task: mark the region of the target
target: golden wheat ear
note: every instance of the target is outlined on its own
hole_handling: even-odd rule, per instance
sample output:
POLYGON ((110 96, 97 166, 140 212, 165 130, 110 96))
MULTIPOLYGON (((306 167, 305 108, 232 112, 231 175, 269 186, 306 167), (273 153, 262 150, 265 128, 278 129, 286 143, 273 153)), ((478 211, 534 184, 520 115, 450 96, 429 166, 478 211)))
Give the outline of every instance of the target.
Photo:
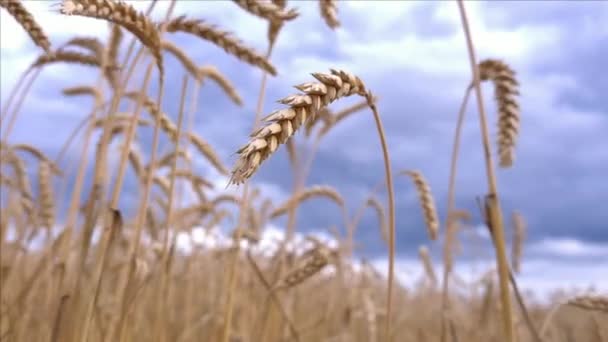
POLYGON ((51 45, 47 36, 35 20, 32 14, 25 8, 20 0, 0 0, 0 7, 4 8, 23 28, 28 34, 34 43, 46 52, 50 52, 51 45))
POLYGON ((428 233, 431 240, 436 240, 438 236, 439 226, 439 222, 434 199, 429 185, 424 177, 419 171, 413 170, 406 170, 399 173, 409 176, 414 183, 419 195, 420 204, 424 212, 425 223, 426 223, 428 233))
POLYGON ((516 78, 515 71, 507 64, 502 61, 494 59, 487 59, 480 62, 478 66, 481 81, 491 80, 494 85, 495 91, 495 99, 498 105, 498 144, 499 166, 503 168, 508 168, 512 166, 515 156, 515 148, 519 134, 520 117, 519 94, 519 84, 516 78))

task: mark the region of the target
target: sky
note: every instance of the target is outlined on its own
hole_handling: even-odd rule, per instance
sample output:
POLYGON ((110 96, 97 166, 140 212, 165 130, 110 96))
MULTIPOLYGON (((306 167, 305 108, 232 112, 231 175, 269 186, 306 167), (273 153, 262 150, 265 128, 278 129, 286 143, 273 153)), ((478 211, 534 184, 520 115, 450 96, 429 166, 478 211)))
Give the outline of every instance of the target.
MULTIPOLYGON (((506 223, 506 235, 512 236, 510 215, 515 209, 525 217, 528 227, 521 281, 531 287, 596 286, 608 288, 601 274, 608 274, 608 120, 607 81, 604 58, 608 53, 608 4, 600 1, 475 2, 465 2, 479 59, 499 58, 516 70, 520 85, 521 127, 513 169, 497 169, 498 187, 506 223)), ((313 81, 311 72, 328 72, 330 68, 343 69, 358 75, 379 99, 378 106, 386 132, 394 173, 404 169, 419 169, 431 185, 442 222, 445 216, 450 157, 458 107, 471 77, 467 51, 455 1, 339 1, 338 15, 342 27, 332 30, 322 21, 316 1, 289 1, 287 6, 297 8, 301 16, 284 25, 271 59, 279 74, 269 78, 264 105, 264 114, 282 107, 275 101, 297 92, 293 85, 313 81)), ((244 101, 242 108, 232 103, 215 83, 206 81, 200 92, 194 129, 212 145, 228 168, 236 161, 235 151, 246 143, 253 123, 262 73, 207 42, 180 34, 165 36, 188 52, 199 65, 213 64, 235 84, 244 101)), ((306 185, 331 184, 343 195, 351 212, 365 201, 373 187, 385 177, 381 149, 371 112, 364 110, 339 124, 323 139, 306 185)), ((44 69, 28 96, 9 141, 31 143, 54 157, 73 128, 89 113, 91 101, 63 98, 61 88, 97 82, 97 72, 87 67, 54 65, 44 69)), ((467 270, 477 263, 487 265, 493 254, 475 199, 488 191, 475 102, 471 97, 464 126, 456 187, 456 205, 474 215, 469 228, 461 237, 462 249, 459 260, 467 270)), ((408 178, 395 176, 398 258, 405 269, 415 269, 418 246, 426 244, 438 264, 441 259, 442 241, 428 241, 415 189, 408 178)), ((174 12, 202 19, 229 31, 261 54, 267 49, 266 22, 245 12, 230 1, 180 0, 174 12)), ((19 76, 41 52, 4 10, 1 15, 1 97, 3 104, 19 76)), ((107 39, 107 24, 93 19, 60 16, 55 1, 24 1, 57 47, 77 34, 107 39)), ((290 196, 293 178, 284 147, 279 149, 250 181, 278 203, 290 196)), ((300 232, 322 231, 342 223, 339 211, 322 198, 305 203, 298 212, 298 228, 300 232)), ((358 254, 372 259, 383 269, 387 253, 373 211, 366 212, 357 231, 358 254)), ((166 112, 177 120, 177 101, 183 70, 173 56, 166 56, 166 112)), ((483 89, 495 161, 496 110, 491 84, 484 84, 483 89)), ((195 157, 196 172, 214 178, 222 190, 227 180, 217 175, 205 162, 195 157)), ((136 197, 133 181, 128 181, 123 194, 123 206, 136 197)), ((359 99, 345 99, 332 104, 331 110, 343 109, 359 99)), ((153 18, 161 19, 169 2, 161 0, 153 18)), ((303 134, 296 134, 296 146, 306 150, 307 142, 303 134)), ((68 160, 77 159, 79 148, 69 149, 68 160)), ((147 1, 129 1, 141 10, 146 9, 147 1)), ((286 221, 278 219, 272 224, 280 228, 286 221)), ((385 191, 376 196, 386 204, 385 191)))

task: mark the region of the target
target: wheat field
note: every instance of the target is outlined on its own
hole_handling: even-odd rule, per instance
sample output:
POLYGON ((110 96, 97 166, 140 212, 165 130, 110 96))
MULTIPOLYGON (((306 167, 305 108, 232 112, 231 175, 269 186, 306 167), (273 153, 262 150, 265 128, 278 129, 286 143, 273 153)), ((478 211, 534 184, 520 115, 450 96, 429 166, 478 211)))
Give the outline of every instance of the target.
POLYGON ((107 24, 109 36, 102 40, 89 35, 86 28, 66 41, 55 40, 28 10, 28 1, 0 0, 0 7, 23 29, 10 34, 27 35, 39 52, 14 84, 2 84, 9 94, 2 103, 0 154, 1 167, 0 266, 0 341, 237 341, 504 342, 608 342, 608 296, 595 293, 574 294, 567 291, 553 294, 548 301, 537 301, 519 288, 517 279, 525 260, 526 218, 519 212, 505 213, 497 185, 498 169, 517 168, 518 139, 527 119, 520 102, 521 79, 506 57, 478 58, 475 35, 468 23, 466 2, 455 0, 452 7, 460 18, 467 51, 461 62, 469 68, 471 83, 462 85, 464 95, 458 116, 453 119, 455 130, 445 207, 437 204, 433 186, 416 166, 400 169, 400 156, 389 148, 383 112, 382 93, 373 90, 362 76, 340 68, 305 71, 309 77, 284 90, 271 111, 262 110, 269 79, 286 77, 292 73, 273 64, 273 52, 280 53, 282 28, 300 19, 299 7, 315 7, 321 23, 331 31, 341 30, 340 1, 233 0, 233 9, 256 17, 268 27, 265 50, 208 19, 175 12, 177 0, 164 0, 163 13, 152 0, 142 12, 131 3, 114 0, 68 0, 48 2, 49 15, 68 18, 78 17, 107 24), (323 139, 353 114, 370 117, 382 162, 382 177, 362 203, 355 203, 330 184, 310 184, 309 177, 323 139), (51 90, 65 103, 77 103, 82 116, 57 155, 15 137, 15 128, 29 124, 22 107, 43 71, 58 63, 93 69, 98 77, 84 80, 75 73, 72 83, 51 90), (480 152, 459 150, 465 106, 470 102, 478 116, 485 179, 477 179, 485 192, 479 201, 479 214, 461 209, 456 202, 456 177, 459 155, 480 152), (193 124, 200 107, 206 105, 197 94, 211 84, 219 88, 228 103, 253 109, 246 122, 251 128, 249 136, 235 136, 230 119, 217 128, 239 144, 237 151, 218 150, 193 124), (472 215, 481 215, 496 260, 469 280, 459 276, 455 265, 459 239, 472 215), (428 241, 417 249, 423 274, 412 287, 401 284, 396 264, 398 219, 419 214, 428 241), (252 179, 277 154, 287 157, 293 190, 283 202, 276 202, 252 179), (252 89, 236 84, 212 63, 201 64, 192 55, 194 49, 215 49, 261 76, 261 85, 252 89), (320 236, 298 226, 297 214, 306 215, 303 203, 318 200, 342 219, 320 236), (357 230, 365 228, 380 236, 388 262, 382 270, 360 256, 357 230), (402 183, 417 194, 417 212, 403 213, 396 209, 395 201, 404 191, 402 183), (359 227, 364 211, 371 209, 376 220, 372 227, 359 227), (175 38, 179 34, 207 44, 181 46, 175 38), (243 101, 243 92, 256 94, 258 104, 243 101), (279 236, 271 234, 279 219, 286 219, 279 236), (440 261, 429 252, 431 244, 441 251, 440 261), (201 160, 217 177, 200 172, 201 160), (68 158, 68 149, 77 149, 77 158, 68 158), (168 90, 179 93, 179 97, 166 96, 168 90), (167 66, 175 58, 180 67, 167 66))

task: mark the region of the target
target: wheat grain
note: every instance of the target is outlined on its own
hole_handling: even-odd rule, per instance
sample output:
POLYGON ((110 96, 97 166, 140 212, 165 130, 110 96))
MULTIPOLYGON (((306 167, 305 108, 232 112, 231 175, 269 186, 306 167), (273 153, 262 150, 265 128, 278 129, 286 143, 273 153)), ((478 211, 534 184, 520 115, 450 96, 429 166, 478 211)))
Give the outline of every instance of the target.
POLYGON ((503 61, 492 59, 487 59, 479 63, 480 81, 492 80, 495 88, 495 98, 498 104, 498 143, 499 165, 504 168, 511 167, 514 161, 515 149, 519 133, 520 117, 520 109, 517 97, 519 94, 519 84, 515 76, 515 72, 503 61))
POLYGON ((5 8, 10 15, 24 28, 31 38, 33 42, 47 52, 50 51, 51 44, 47 36, 31 14, 23 5, 20 0, 0 0, 0 7, 5 8))
POLYGON ((304 93, 304 95, 293 95, 278 101, 291 107, 275 111, 262 120, 268 124, 251 135, 251 141, 237 151, 239 158, 233 169, 229 184, 240 184, 252 176, 264 160, 274 153, 280 144, 284 144, 310 117, 314 117, 320 109, 340 98, 356 94, 365 96, 366 89, 363 83, 358 77, 343 71, 332 69, 330 74, 316 73, 311 74, 320 82, 305 83, 295 87, 304 93))

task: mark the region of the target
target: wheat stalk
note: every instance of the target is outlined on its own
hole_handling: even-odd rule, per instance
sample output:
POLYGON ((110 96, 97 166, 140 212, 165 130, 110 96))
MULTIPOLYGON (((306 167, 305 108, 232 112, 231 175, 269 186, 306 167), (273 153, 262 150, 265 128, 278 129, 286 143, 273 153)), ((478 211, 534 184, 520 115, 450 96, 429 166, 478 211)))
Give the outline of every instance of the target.
POLYGON ((507 64, 502 61, 493 59, 487 59, 479 62, 479 72, 481 81, 489 80, 493 82, 495 89, 495 98, 498 104, 498 144, 499 166, 505 168, 511 167, 514 160, 516 142, 519 134, 520 110, 517 97, 519 94, 519 84, 515 76, 515 72, 507 64))
POLYGON ((432 285, 435 286, 437 283, 437 277, 430 257, 428 249, 426 246, 420 246, 419 249, 419 256, 421 260, 426 274, 432 285))
POLYGON ((37 23, 35 19, 23 5, 20 0, 0 0, 0 7, 5 8, 10 15, 18 22, 29 35, 33 42, 47 52, 50 51, 51 44, 47 36, 42 29, 37 23))

